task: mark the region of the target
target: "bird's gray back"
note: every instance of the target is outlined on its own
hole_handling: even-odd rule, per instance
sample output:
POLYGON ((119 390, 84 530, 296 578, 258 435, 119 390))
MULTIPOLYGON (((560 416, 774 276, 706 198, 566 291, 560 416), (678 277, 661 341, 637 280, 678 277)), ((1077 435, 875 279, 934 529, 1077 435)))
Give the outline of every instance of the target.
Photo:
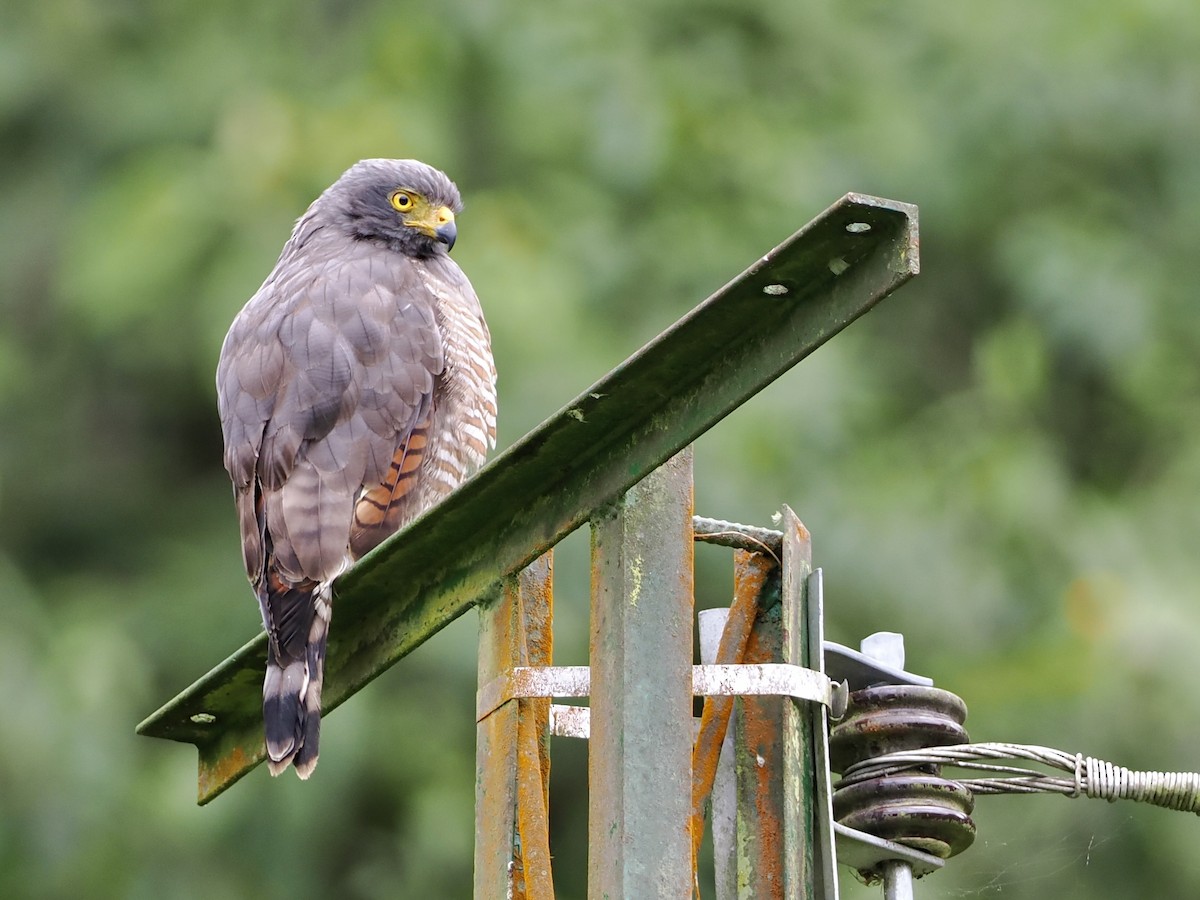
POLYGON ((412 259, 346 237, 330 226, 305 232, 303 218, 273 271, 237 317, 227 337, 218 368, 219 407, 226 444, 226 464, 238 493, 247 569, 253 581, 262 571, 261 515, 282 571, 292 576, 325 581, 346 565, 352 502, 363 485, 382 480, 398 442, 432 401, 437 378, 445 367, 434 299, 412 259), (261 492, 262 509, 253 495, 256 481, 261 492))

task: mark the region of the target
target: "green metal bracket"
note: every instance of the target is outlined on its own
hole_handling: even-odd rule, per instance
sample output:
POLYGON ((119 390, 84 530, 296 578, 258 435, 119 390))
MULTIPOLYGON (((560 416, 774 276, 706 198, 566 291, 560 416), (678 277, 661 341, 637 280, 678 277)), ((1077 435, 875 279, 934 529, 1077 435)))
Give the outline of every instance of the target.
MULTIPOLYGON (((495 592, 503 579, 521 570, 725 416, 919 272, 917 210, 909 204, 849 193, 501 455, 450 497, 369 554, 335 583, 336 611, 330 637, 324 693, 325 711, 331 710, 470 607, 495 592)), ((137 726, 140 734, 196 744, 199 752, 199 803, 210 801, 258 764, 264 756, 260 711, 266 637, 260 634, 137 726)))
POLYGON ((645 477, 611 512, 592 523, 592 582, 590 659, 589 830, 588 897, 687 897, 692 887, 691 838, 687 825, 691 815, 693 600, 693 499, 692 454, 690 447, 645 477))

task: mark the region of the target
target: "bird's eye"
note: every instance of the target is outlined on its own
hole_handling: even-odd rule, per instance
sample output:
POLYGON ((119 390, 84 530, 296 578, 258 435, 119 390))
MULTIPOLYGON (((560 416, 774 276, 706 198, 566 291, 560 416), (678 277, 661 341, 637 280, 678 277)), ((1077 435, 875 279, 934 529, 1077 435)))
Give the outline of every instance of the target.
POLYGON ((398 211, 403 212, 408 212, 414 207, 414 198, 410 193, 400 190, 392 193, 389 198, 392 206, 398 211))

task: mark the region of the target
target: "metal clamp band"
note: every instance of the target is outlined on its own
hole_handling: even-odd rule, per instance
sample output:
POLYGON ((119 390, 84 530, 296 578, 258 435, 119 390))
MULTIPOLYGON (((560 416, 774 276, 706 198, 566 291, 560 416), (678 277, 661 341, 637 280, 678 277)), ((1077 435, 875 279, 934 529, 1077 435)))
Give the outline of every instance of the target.
MULTIPOLYGON (((774 663, 770 664, 703 665, 693 666, 693 696, 789 696, 795 699, 820 703, 829 708, 832 716, 837 719, 844 713, 847 701, 847 688, 844 682, 835 682, 822 673, 796 665, 774 663)), ((477 693, 477 721, 481 721, 509 700, 518 698, 585 697, 590 694, 590 668, 586 666, 565 666, 561 667, 515 667, 482 687, 477 693)))

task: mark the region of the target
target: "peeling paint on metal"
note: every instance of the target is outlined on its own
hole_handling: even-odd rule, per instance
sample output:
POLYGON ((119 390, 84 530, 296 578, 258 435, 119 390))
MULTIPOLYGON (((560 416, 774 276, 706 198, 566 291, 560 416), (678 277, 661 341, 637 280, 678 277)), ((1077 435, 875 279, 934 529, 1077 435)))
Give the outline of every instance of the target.
POLYGON ((629 605, 635 608, 637 607, 642 585, 643 561, 641 555, 636 555, 632 560, 629 567, 631 581, 629 593, 629 605))

